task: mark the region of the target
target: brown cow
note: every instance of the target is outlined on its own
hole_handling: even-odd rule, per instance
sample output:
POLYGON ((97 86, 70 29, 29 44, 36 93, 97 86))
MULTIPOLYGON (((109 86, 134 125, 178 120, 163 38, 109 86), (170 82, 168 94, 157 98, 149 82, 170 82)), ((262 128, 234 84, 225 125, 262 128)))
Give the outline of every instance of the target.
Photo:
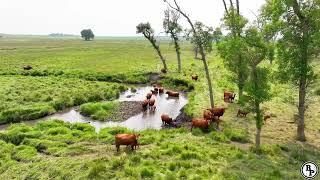
POLYGON ((210 124, 210 120, 202 119, 192 119, 191 128, 191 132, 194 126, 195 127, 203 129, 208 129, 210 124))
POLYGON ((169 95, 167 96, 178 97, 179 97, 179 92, 171 91, 169 90, 165 93, 169 95))
POLYGON ((221 108, 216 107, 208 109, 209 110, 210 110, 213 115, 213 116, 217 116, 218 118, 218 119, 222 116, 223 116, 226 109, 227 108, 221 108))
POLYGON ((27 66, 23 66, 24 71, 25 70, 29 70, 33 69, 32 66, 28 65, 27 66))
POLYGON ((149 107, 154 106, 155 102, 155 99, 153 98, 152 97, 149 101, 149 107))
POLYGON ((153 112, 155 112, 156 108, 156 105, 152 105, 154 106, 150 106, 150 110, 153 112))
POLYGON ((151 91, 150 93, 147 93, 146 97, 148 100, 151 99, 152 95, 151 91))
POLYGON ((115 144, 118 152, 120 148, 120 144, 121 145, 131 146, 132 151, 133 150, 138 146, 139 146, 138 141, 138 137, 139 139, 140 134, 119 134, 115 135, 115 144))
POLYGON ((149 102, 146 98, 144 101, 143 99, 142 106, 143 108, 147 108, 147 107, 149 103, 149 102))
POLYGON ((235 98, 236 94, 232 92, 230 92, 224 91, 224 100, 229 102, 233 102, 235 98))
POLYGON ((161 71, 163 73, 167 73, 167 70, 164 68, 162 68, 161 71))
POLYGON ((192 80, 197 81, 198 79, 198 75, 192 75, 192 80))
POLYGON ((159 87, 158 91, 159 89, 159 93, 164 93, 164 88, 163 87, 159 87))
POLYGON ((170 116, 166 114, 162 114, 161 116, 162 124, 169 125, 171 125, 173 121, 172 118, 168 117, 170 116))
POLYGON ((266 120, 271 118, 271 116, 269 115, 265 115, 264 118, 264 122, 266 125, 266 120))
POLYGON ((237 115, 238 118, 239 116, 242 117, 246 117, 249 112, 244 110, 239 109, 237 115))
POLYGON ((213 117, 211 111, 209 110, 204 110, 203 114, 203 118, 207 120, 212 120, 213 117))

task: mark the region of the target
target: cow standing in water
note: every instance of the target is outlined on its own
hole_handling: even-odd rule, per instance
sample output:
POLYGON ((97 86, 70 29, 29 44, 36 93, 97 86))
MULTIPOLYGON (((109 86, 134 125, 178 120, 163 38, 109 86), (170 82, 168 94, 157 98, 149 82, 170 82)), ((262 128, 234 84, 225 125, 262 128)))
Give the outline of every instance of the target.
POLYGON ((166 114, 162 114, 161 116, 162 124, 167 125, 171 125, 173 122, 172 118, 168 117, 170 116, 166 114))
POLYGON ((169 90, 165 93, 168 94, 169 98, 170 96, 173 97, 179 97, 179 92, 171 91, 169 90))
POLYGON ((138 137, 139 139, 140 134, 118 134, 116 135, 115 136, 115 143, 117 151, 117 153, 120 149, 120 145, 132 146, 131 147, 132 150, 137 149, 135 148, 139 146, 138 141, 138 137))
POLYGON ((152 93, 152 92, 148 93, 147 93, 146 97, 149 101, 150 100, 153 94, 152 93))

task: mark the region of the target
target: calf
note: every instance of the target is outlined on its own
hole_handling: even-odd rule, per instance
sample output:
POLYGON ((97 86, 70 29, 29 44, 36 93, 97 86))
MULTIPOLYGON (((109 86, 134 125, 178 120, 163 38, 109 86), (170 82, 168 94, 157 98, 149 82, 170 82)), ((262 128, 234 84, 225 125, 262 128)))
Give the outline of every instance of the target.
POLYGON ((207 120, 212 120, 212 116, 213 118, 211 111, 209 110, 204 110, 203 114, 203 118, 207 120))
POLYGON ((208 109, 209 110, 210 110, 213 115, 213 116, 217 116, 218 117, 218 121, 220 117, 223 116, 226 108, 221 108, 216 107, 208 109))
POLYGON ((195 127, 203 129, 208 129, 210 124, 210 120, 202 119, 192 119, 191 126, 191 132, 194 126, 195 127))
POLYGON ((149 101, 149 107, 151 107, 155 105, 155 99, 153 98, 152 97, 149 101))
POLYGON ((28 65, 27 66, 23 66, 24 71, 25 70, 29 70, 33 69, 32 66, 28 65))
POLYGON ((156 106, 154 105, 152 106, 150 106, 150 110, 153 112, 155 112, 156 108, 156 106))
POLYGON ((198 75, 192 75, 192 80, 197 81, 198 79, 198 75))
POLYGON ((115 135, 115 143, 117 151, 118 152, 120 148, 120 145, 132 146, 131 147, 132 150, 136 149, 136 147, 140 145, 138 143, 138 139, 140 135, 141 134, 119 134, 115 135))
POLYGON ((266 124, 266 120, 271 118, 271 116, 269 115, 265 115, 263 119, 264 119, 264 123, 266 124))
POLYGON ((238 118, 239 116, 242 117, 246 117, 249 112, 244 110, 239 109, 237 115, 238 118))
POLYGON ((162 124, 169 125, 171 125, 173 121, 172 118, 168 117, 170 116, 166 114, 162 114, 161 116, 162 124))
POLYGON ((150 93, 147 93, 146 97, 148 100, 151 99, 152 95, 151 91, 150 93))
POLYGON ((164 93, 164 88, 163 87, 159 87, 158 91, 159 91, 160 94, 164 93))
POLYGON ((161 71, 163 73, 167 73, 167 70, 164 68, 162 68, 161 71))
POLYGON ((157 93, 158 95, 158 91, 154 90, 151 90, 151 93, 156 95, 157 93))
POLYGON ((147 108, 147 107, 149 103, 150 102, 146 99, 142 102, 142 106, 144 109, 147 108))
POLYGON ((167 96, 175 97, 179 97, 179 92, 169 91, 169 90, 165 93, 169 95, 167 96))
POLYGON ((226 101, 233 102, 235 98, 236 94, 232 92, 230 92, 224 91, 224 100, 226 101))

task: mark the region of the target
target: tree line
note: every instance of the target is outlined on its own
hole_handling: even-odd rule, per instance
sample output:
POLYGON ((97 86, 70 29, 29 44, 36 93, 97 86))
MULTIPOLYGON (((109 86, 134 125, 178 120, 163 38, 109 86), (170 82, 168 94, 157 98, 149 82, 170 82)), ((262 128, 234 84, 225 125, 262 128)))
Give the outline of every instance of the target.
MULTIPOLYGON (((249 20, 240 13, 240 0, 229 0, 229 2, 222 0, 224 11, 224 15, 222 19, 225 35, 223 35, 220 28, 213 29, 201 22, 192 20, 188 13, 184 11, 176 0, 163 0, 168 7, 164 14, 163 25, 166 34, 171 37, 177 55, 178 69, 180 73, 182 69, 180 39, 183 28, 179 23, 180 18, 186 20, 189 26, 185 34, 188 40, 193 44, 195 52, 195 58, 202 61, 207 82, 211 107, 215 107, 212 82, 208 66, 207 55, 212 52, 214 43, 217 47, 217 51, 224 60, 225 65, 233 75, 233 82, 238 86, 239 104, 243 105, 249 105, 250 111, 255 114, 256 126, 256 148, 260 149, 260 136, 263 124, 263 111, 260 105, 271 99, 270 88, 270 68, 276 59, 278 67, 276 79, 280 82, 289 82, 298 89, 299 94, 298 99, 297 141, 306 141, 304 130, 305 124, 305 113, 308 107, 306 98, 312 84, 316 78, 312 64, 312 60, 319 55, 320 50, 319 46, 320 42, 320 1, 316 0, 267 0, 260 10, 254 22, 249 22, 249 20), (265 63, 270 63, 270 66, 266 66, 265 63)), ((160 48, 150 23, 141 23, 136 27, 137 33, 141 33, 150 42, 157 53, 163 65, 162 72, 166 73, 168 69, 165 58, 161 52, 160 48)))

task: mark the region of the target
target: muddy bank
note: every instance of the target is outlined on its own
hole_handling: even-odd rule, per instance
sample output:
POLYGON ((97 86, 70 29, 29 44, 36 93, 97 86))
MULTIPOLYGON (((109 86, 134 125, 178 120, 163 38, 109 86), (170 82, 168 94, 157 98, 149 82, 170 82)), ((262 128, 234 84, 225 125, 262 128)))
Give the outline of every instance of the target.
POLYGON ((105 120, 106 121, 119 121, 119 122, 127 120, 127 119, 140 113, 143 111, 142 106, 142 102, 140 101, 121 101, 123 102, 119 102, 119 107, 117 108, 117 112, 114 112, 112 117, 105 120))

